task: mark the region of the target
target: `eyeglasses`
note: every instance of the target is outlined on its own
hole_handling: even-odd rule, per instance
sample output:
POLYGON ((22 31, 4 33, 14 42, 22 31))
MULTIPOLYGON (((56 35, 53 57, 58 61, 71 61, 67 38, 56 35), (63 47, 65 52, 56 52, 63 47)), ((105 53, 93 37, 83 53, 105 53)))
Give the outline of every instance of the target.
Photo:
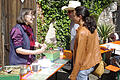
POLYGON ((35 18, 35 15, 31 14, 27 14, 26 16, 28 17, 35 18))

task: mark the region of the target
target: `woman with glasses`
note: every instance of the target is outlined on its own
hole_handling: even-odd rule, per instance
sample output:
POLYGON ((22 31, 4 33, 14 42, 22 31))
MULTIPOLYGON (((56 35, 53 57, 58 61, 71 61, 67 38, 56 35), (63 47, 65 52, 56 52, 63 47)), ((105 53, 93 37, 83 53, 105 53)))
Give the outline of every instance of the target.
POLYGON ((33 19, 34 21, 35 15, 34 17, 35 11, 33 9, 29 8, 22 8, 22 9, 19 16, 17 20, 17 24, 13 27, 10 33, 10 48, 9 61, 10 65, 26 64, 31 64, 35 59, 35 54, 39 54, 45 51, 45 50, 47 46, 45 44, 41 44, 37 42, 35 42, 35 39, 32 27, 31 26, 33 23, 33 19), (36 46, 38 49, 40 46, 40 49, 35 50, 36 46))

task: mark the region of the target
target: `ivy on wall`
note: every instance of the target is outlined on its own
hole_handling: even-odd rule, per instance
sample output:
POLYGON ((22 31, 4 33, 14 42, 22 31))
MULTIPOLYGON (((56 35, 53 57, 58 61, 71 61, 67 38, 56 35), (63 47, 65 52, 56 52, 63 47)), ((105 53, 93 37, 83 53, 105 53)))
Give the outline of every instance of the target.
MULTIPOLYGON (((57 46, 60 47, 61 47, 65 49, 70 49, 70 29, 69 24, 70 26, 70 20, 68 16, 67 15, 67 11, 63 10, 61 10, 62 7, 69 4, 67 3, 71 0, 58 0, 60 1, 52 0, 53 1, 49 0, 37 0, 38 2, 41 6, 43 13, 44 17, 44 21, 43 25, 42 22, 39 16, 37 18, 38 33, 37 37, 38 35, 38 40, 41 44, 45 39, 45 37, 49 28, 50 23, 54 21, 57 23, 55 24, 54 25, 55 30, 56 28, 56 32, 57 46)), ((81 2, 82 6, 85 6, 90 10, 91 14, 95 16, 96 20, 97 20, 99 16, 105 7, 107 7, 111 2, 111 0, 78 0, 81 2)))
POLYGON ((56 28, 56 32, 57 46, 60 47, 61 47, 65 49, 69 49, 70 48, 69 44, 70 46, 70 27, 69 29, 70 21, 68 15, 67 17, 67 12, 60 9, 62 8, 62 7, 68 4, 68 1, 64 0, 55 1, 47 0, 38 0, 39 4, 41 4, 42 9, 44 16, 44 24, 42 24, 40 19, 41 18, 37 17, 38 33, 38 40, 40 43, 44 41, 45 39, 45 37, 49 28, 50 23, 54 21, 57 23, 55 24, 54 25, 55 30, 56 28))
POLYGON ((93 15, 95 18, 97 23, 97 21, 99 16, 104 9, 109 6, 112 1, 113 0, 82 0, 81 3, 82 1, 82 5, 88 8, 92 16, 93 15))

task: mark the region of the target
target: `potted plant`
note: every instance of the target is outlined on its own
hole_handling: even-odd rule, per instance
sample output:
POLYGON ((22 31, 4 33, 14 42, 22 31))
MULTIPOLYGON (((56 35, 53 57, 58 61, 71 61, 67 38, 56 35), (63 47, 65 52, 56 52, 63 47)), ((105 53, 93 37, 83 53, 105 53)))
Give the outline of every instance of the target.
POLYGON ((108 38, 109 37, 111 33, 113 33, 115 28, 113 26, 104 24, 100 24, 102 25, 98 25, 97 30, 98 30, 98 34, 100 39, 100 44, 103 44, 107 42, 108 38))

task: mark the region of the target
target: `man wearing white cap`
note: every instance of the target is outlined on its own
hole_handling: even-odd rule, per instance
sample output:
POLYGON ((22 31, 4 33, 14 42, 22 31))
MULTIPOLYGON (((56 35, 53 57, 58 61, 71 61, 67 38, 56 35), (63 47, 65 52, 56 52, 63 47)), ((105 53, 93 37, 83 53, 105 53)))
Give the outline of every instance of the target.
MULTIPOLYGON (((76 29, 80 26, 79 25, 74 23, 73 20, 73 13, 75 8, 82 5, 81 4, 81 3, 77 1, 69 1, 69 2, 68 6, 64 6, 63 5, 62 10, 67 10, 69 12, 67 13, 69 17, 71 20, 70 28, 71 36, 71 40, 70 47, 71 51, 73 51, 74 43, 76 33, 76 29)), ((73 62, 71 62, 71 71, 73 68, 73 62)))

